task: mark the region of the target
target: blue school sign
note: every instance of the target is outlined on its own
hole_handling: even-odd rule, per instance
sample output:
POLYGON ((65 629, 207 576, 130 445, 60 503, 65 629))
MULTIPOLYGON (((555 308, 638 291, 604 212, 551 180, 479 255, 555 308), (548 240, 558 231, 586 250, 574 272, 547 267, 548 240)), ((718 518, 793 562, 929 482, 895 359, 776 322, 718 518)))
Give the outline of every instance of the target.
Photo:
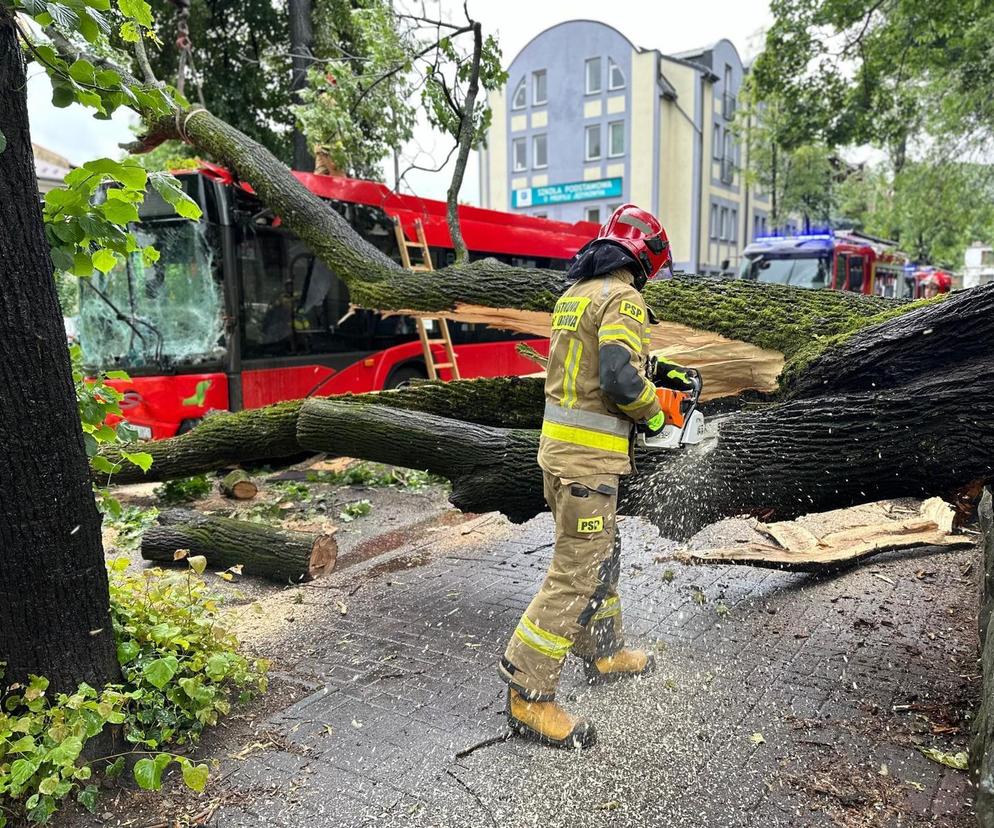
POLYGON ((527 208, 545 205, 609 198, 622 197, 622 177, 611 178, 518 189, 513 191, 513 208, 527 208))

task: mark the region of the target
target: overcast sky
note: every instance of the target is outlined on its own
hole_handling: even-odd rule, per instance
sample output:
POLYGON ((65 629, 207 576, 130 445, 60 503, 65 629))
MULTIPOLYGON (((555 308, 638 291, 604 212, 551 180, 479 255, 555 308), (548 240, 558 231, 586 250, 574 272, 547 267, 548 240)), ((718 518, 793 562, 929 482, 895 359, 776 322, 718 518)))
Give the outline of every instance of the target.
MULTIPOLYGON (((498 34, 506 66, 527 42, 545 28, 568 19, 597 19, 616 27, 637 45, 667 52, 680 52, 708 44, 727 36, 747 60, 758 47, 757 32, 771 23, 768 0, 706 0, 694 3, 660 0, 632 4, 587 0, 468 0, 471 14, 482 22, 485 30, 498 34)), ((136 119, 128 113, 120 113, 111 121, 97 121, 77 104, 67 109, 52 108, 47 78, 34 66, 29 84, 29 105, 33 140, 79 164, 94 157, 119 155, 118 143, 128 141, 132 137, 128 127, 136 119)), ((421 126, 405 155, 412 156, 421 151, 420 163, 440 162, 450 148, 450 139, 435 135, 427 126, 421 126)), ((424 197, 443 198, 449 180, 447 171, 433 175, 412 171, 407 178, 409 186, 424 197)), ((479 195, 478 164, 473 153, 460 199, 476 204, 479 195)), ((441 0, 447 17, 462 16, 461 2, 441 0)))

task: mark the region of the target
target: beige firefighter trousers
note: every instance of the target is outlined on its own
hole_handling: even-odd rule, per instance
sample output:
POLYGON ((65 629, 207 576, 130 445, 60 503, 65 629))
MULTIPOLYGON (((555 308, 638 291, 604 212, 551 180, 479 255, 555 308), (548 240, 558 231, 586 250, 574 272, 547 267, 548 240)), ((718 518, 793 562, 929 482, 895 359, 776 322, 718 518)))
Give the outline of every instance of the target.
POLYGON ((616 530, 616 511, 619 476, 615 475, 596 475, 561 479, 545 471, 543 492, 555 518, 555 543, 552 561, 544 582, 522 617, 501 660, 499 670, 502 677, 510 686, 531 700, 544 701, 553 699, 564 660, 569 651, 588 662, 612 654, 623 647, 621 609, 617 589, 620 572, 620 539, 616 530))

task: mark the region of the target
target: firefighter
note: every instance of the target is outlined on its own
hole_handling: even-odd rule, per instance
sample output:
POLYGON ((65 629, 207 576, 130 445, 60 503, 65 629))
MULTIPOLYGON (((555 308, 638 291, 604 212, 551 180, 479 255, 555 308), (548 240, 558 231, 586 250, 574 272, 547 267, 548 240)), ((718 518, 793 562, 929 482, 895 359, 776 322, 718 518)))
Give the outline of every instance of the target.
POLYGON ((582 659, 588 682, 600 683, 651 673, 656 666, 652 653, 624 646, 619 594, 620 545, 615 516, 620 477, 632 472, 632 436, 636 426, 651 436, 661 431, 665 422, 654 391, 657 384, 685 390, 691 387, 683 368, 661 360, 652 379, 648 375, 648 311, 640 293, 647 282, 663 269, 671 275, 671 253, 664 229, 653 215, 628 203, 618 208, 599 232, 572 260, 568 275, 575 282, 555 304, 545 390, 546 403, 538 459, 544 474, 544 494, 555 520, 555 551, 545 580, 518 623, 500 663, 499 672, 508 685, 506 716, 512 729, 520 735, 554 747, 588 747, 595 743, 595 729, 589 721, 573 716, 555 702, 555 691, 565 658, 570 652, 582 659))

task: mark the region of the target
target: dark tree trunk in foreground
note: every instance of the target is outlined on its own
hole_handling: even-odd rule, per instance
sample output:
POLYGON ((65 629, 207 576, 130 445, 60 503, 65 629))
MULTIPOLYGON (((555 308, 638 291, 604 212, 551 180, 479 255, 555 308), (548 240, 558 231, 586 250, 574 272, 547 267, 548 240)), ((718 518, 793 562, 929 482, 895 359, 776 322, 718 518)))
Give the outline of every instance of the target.
MULTIPOLYGON (((307 71, 311 64, 310 58, 313 42, 312 0, 289 0, 288 7, 292 71, 291 88, 295 102, 300 103, 297 93, 307 85, 307 71)), ((305 136, 296 123, 293 132, 293 169, 309 172, 314 171, 314 161, 305 136)))
POLYGON ((284 530, 236 519, 210 516, 191 510, 169 510, 159 515, 158 524, 147 529, 142 540, 141 553, 146 560, 173 563, 177 550, 187 550, 191 556, 203 555, 212 570, 224 570, 232 566, 243 565, 243 574, 264 578, 285 584, 313 580, 333 571, 337 558, 337 544, 333 536, 284 530))
POLYGON ((0 9, 0 131, 8 143, 0 158, 0 386, 0 438, 4 455, 0 468, 0 662, 8 663, 0 688, 33 674, 48 676, 53 690, 73 690, 83 680, 97 688, 120 677, 108 605, 108 584, 101 541, 100 520, 94 500, 73 386, 66 341, 39 204, 26 108, 24 64, 10 19, 0 9))

